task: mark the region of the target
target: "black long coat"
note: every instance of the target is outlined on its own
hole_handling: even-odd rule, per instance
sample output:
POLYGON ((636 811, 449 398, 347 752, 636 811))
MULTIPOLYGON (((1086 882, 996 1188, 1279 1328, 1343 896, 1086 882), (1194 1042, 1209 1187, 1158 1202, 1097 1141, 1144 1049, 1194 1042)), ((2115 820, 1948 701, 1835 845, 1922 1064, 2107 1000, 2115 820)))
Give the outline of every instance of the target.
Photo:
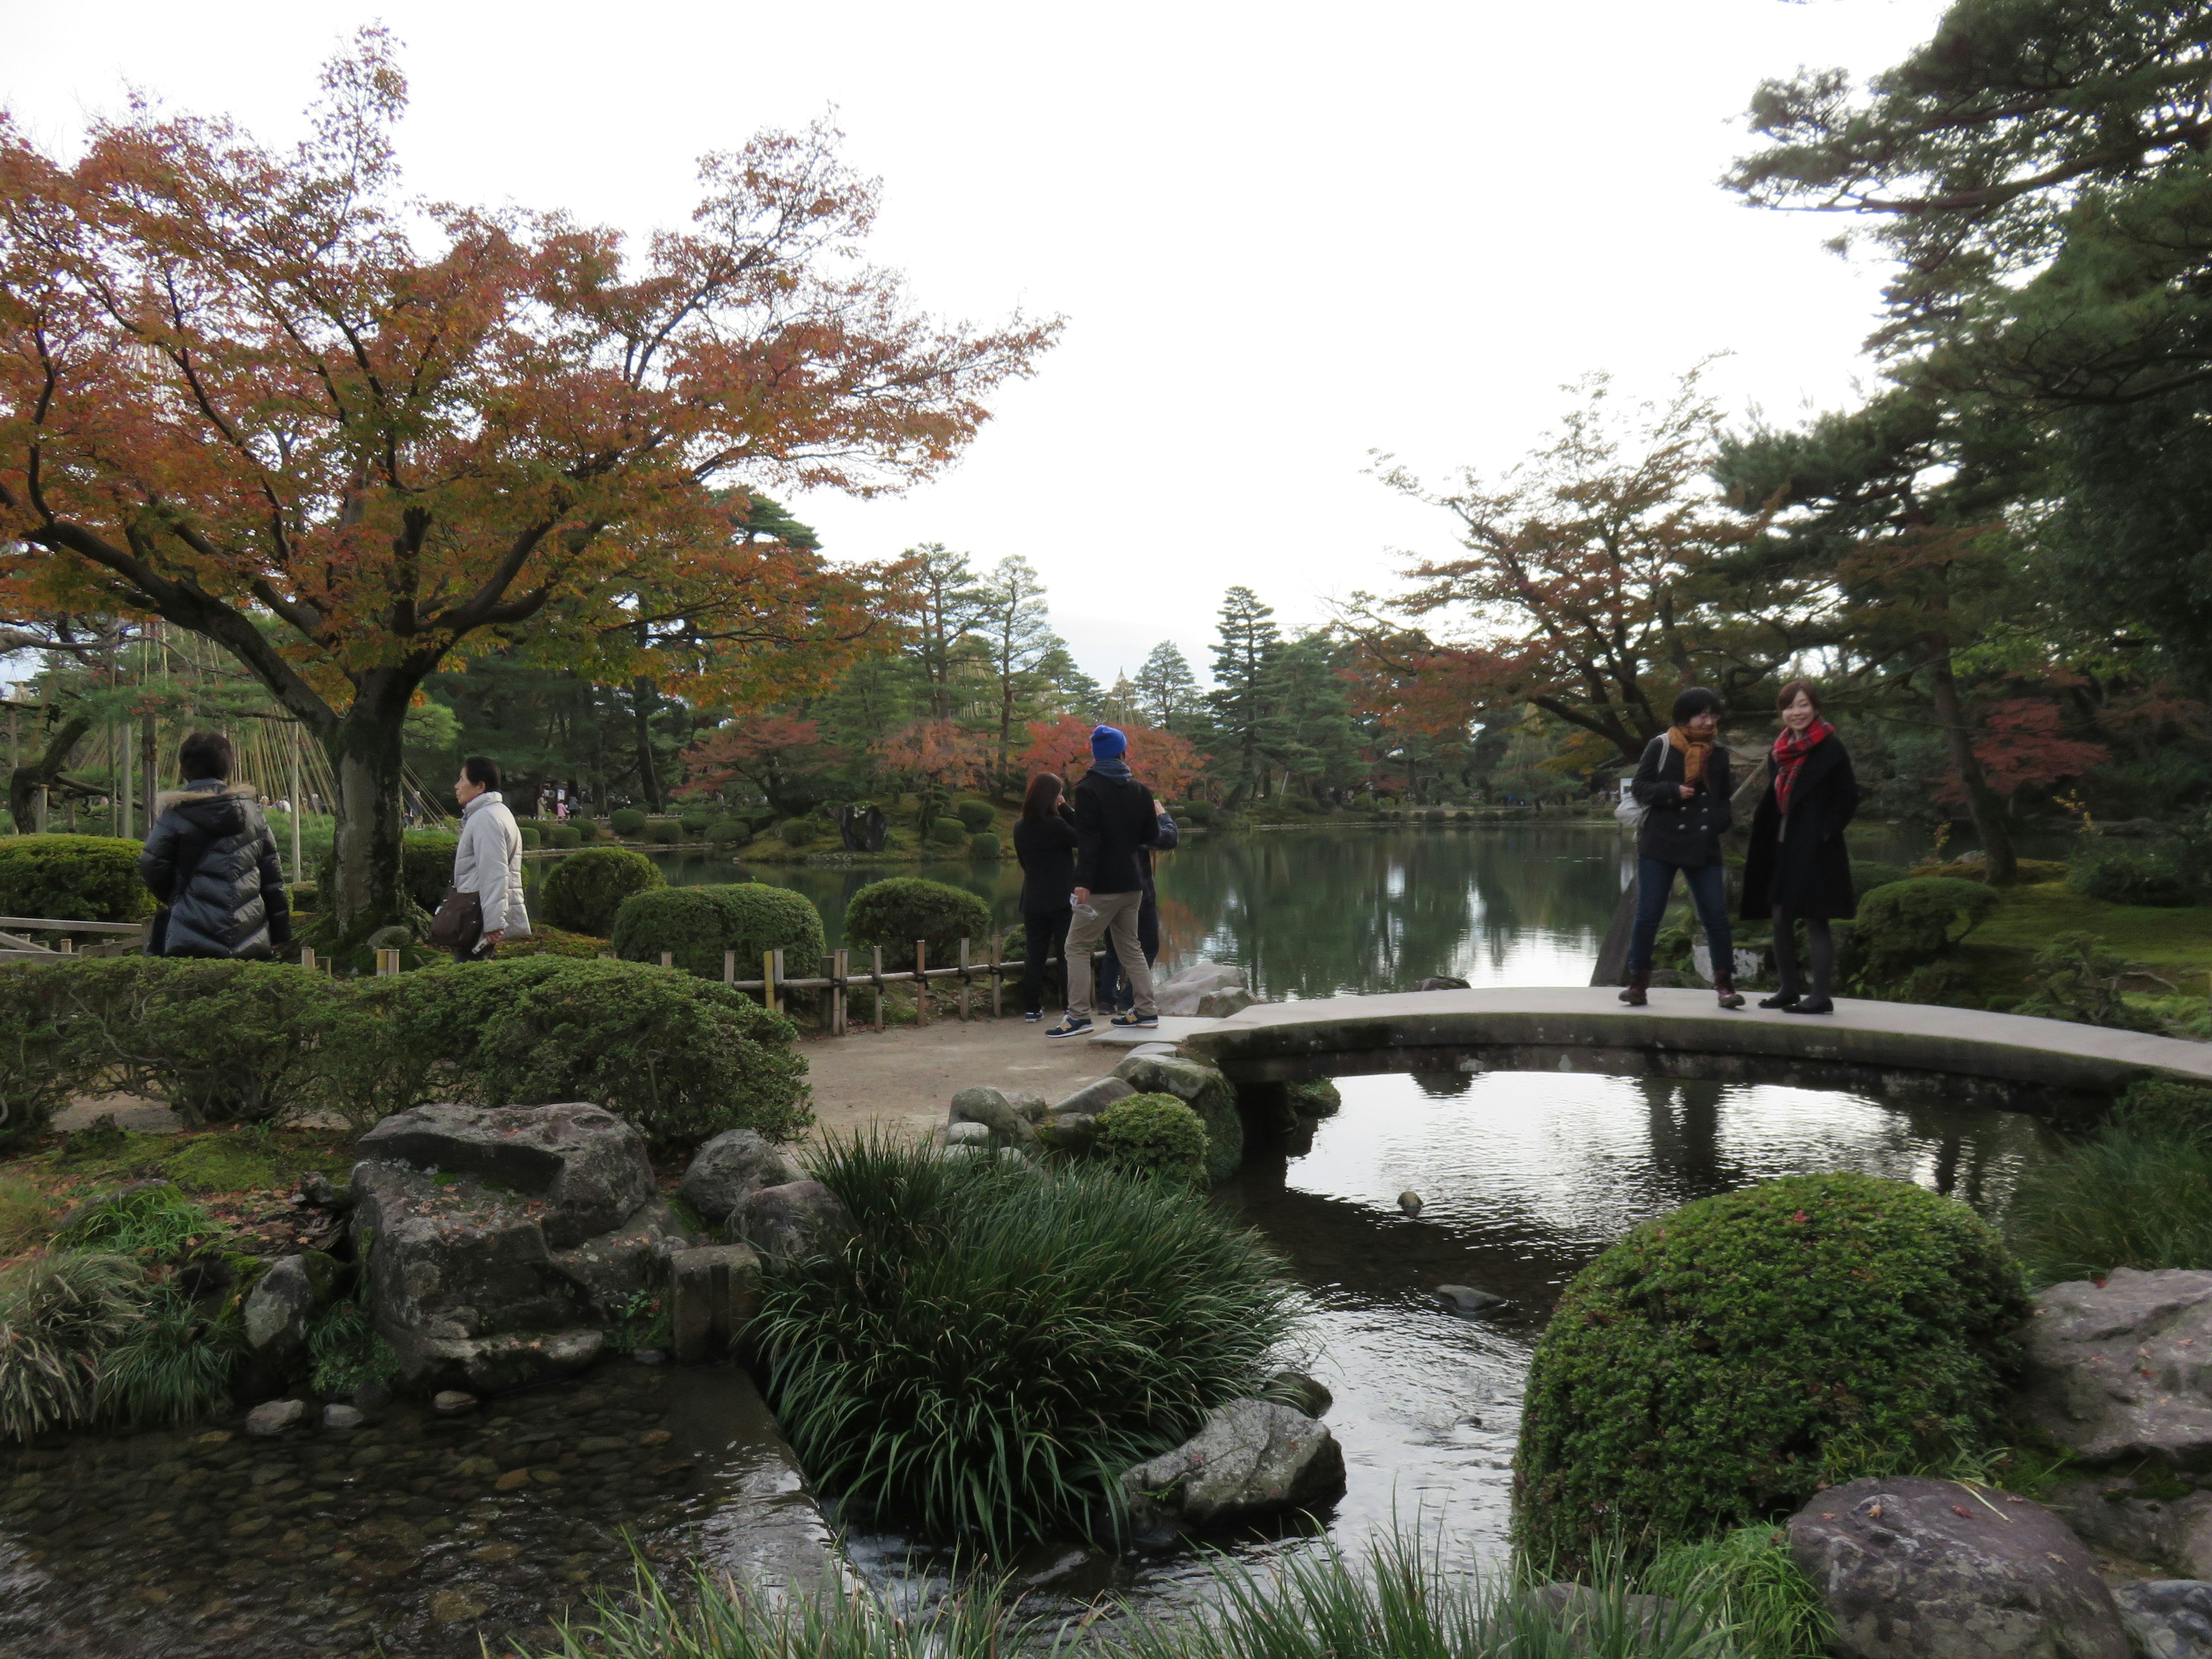
POLYGON ((1730 807, 1732 785, 1729 751, 1715 744, 1707 755, 1698 791, 1685 800, 1678 790, 1685 778, 1686 759, 1662 734, 1647 744, 1631 786, 1632 794, 1648 811, 1637 838, 1638 854, 1680 867, 1702 867, 1723 862, 1722 838, 1732 827, 1730 807))
POLYGON ((1838 736, 1830 734, 1808 753, 1794 782, 1785 830, 1771 774, 1753 818, 1744 870, 1741 914, 1747 919, 1766 919, 1778 908, 1796 917, 1847 919, 1856 915, 1856 901, 1844 830, 1855 817, 1861 796, 1848 754, 1838 736))
POLYGON ((155 899, 170 908, 161 954, 173 957, 266 958, 290 941, 290 916, 277 850, 271 831, 248 790, 220 784, 206 784, 156 796, 157 818, 141 851, 141 878, 155 899), (190 871, 187 881, 179 884, 180 871, 190 871))

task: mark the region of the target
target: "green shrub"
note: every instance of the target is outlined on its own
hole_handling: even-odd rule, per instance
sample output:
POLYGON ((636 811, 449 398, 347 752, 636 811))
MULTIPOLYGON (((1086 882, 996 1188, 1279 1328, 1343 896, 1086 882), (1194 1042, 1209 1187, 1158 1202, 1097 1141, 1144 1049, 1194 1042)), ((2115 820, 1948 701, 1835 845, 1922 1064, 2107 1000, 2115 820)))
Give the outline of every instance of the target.
POLYGON ((1876 983, 1893 980, 1933 959, 1960 941, 2001 906, 2001 894, 1980 884, 1948 878, 1914 878, 1879 887, 1860 898, 1853 934, 1867 979, 1876 983))
POLYGON ((2159 1021, 2127 1006, 2118 987, 2131 964, 2124 958, 2105 949, 2097 935, 2075 931, 2054 936, 2033 958, 2027 980, 2028 995, 2012 1010, 2021 1015, 2061 1019, 2120 1029, 2156 1031, 2159 1021))
POLYGON ((547 921, 555 927, 569 932, 607 937, 622 902, 635 893, 665 884, 665 877, 647 856, 626 848, 586 848, 558 860, 542 887, 542 898, 547 921))
POLYGON ((917 940, 927 941, 933 960, 940 964, 953 959, 961 938, 988 940, 991 929, 990 910, 981 897, 963 889, 918 878, 898 877, 872 883, 858 889, 848 902, 844 918, 847 942, 862 947, 884 946, 890 959, 904 962, 917 940))
POLYGON ((639 963, 540 958, 434 969, 403 977, 440 981, 441 1005, 417 1016, 417 1028, 430 1032, 466 1096, 489 1106, 592 1100, 633 1122, 659 1152, 680 1152, 728 1128, 747 1127, 775 1139, 788 1139, 811 1123, 804 1060, 793 1051, 794 1027, 732 988, 639 963))
POLYGON ((750 825, 744 819, 732 817, 715 819, 707 828, 706 837, 710 843, 719 847, 742 847, 752 839, 753 832, 750 825))
POLYGON ((143 1186, 86 1201, 56 1235, 56 1242, 64 1248, 103 1251, 123 1255, 145 1255, 161 1261, 175 1258, 198 1246, 217 1243, 225 1236, 225 1229, 202 1206, 191 1201, 174 1184, 143 1186))
POLYGON ((2130 1121, 2124 1118, 2087 1140, 2028 1164, 2018 1180, 2006 1217, 2007 1232, 2034 1283, 2106 1278, 2116 1267, 2212 1269, 2212 1143, 2155 1121, 2130 1121))
POLYGON ((629 837, 641 834, 647 824, 647 815, 644 810, 632 807, 616 809, 610 813, 608 821, 611 833, 617 836, 629 837))
POLYGON ((1109 1106, 1097 1118, 1100 1149, 1115 1166, 1132 1172, 1161 1176, 1185 1186, 1204 1183, 1207 1137, 1202 1121, 1188 1105, 1171 1094, 1157 1093, 1129 1095, 1109 1106))
POLYGON ((570 820, 569 827, 574 830, 581 844, 587 846, 594 844, 599 839, 600 830, 599 823, 588 818, 579 818, 570 820))
POLYGON ((1003 844, 1000 836, 995 833, 986 832, 975 835, 969 839, 969 850, 971 858, 987 861, 1000 860, 1003 856, 1003 844))
POLYGON ((567 823, 557 823, 550 827, 545 833, 549 845, 555 849, 567 850, 577 848, 582 844, 583 836, 580 826, 567 823))
POLYGON ((328 976, 293 964, 126 956, 41 967, 35 971, 54 976, 55 1012, 62 1024, 66 1069, 78 1078, 105 1074, 115 1088, 161 1099, 190 1126, 277 1121, 313 1104, 318 1084, 315 1035, 330 1024, 344 992, 328 976))
POLYGON ((766 1359, 771 1403, 804 1464, 855 1522, 906 1524, 933 1541, 981 1541, 1001 1559, 1019 1543, 1086 1529, 1118 1494, 1121 1471, 1187 1438, 1212 1408, 1257 1389, 1276 1346, 1293 1330, 1294 1292, 1258 1236, 1237 1229, 1195 1195, 1091 1164, 1048 1167, 933 1158, 927 1150, 883 1139, 832 1146, 814 1167, 854 1217, 858 1236, 838 1256, 769 1273, 750 1334, 766 1359))
POLYGON ((683 841, 684 827, 680 820, 671 818, 652 820, 647 826, 647 839, 655 845, 674 845, 683 841))
POLYGON ((402 877, 408 896, 420 908, 434 915, 453 883, 459 837, 441 832, 410 831, 402 839, 402 877))
POLYGON ((1538 1345, 1527 1390, 1516 1470, 1518 1544, 1533 1559, 1569 1567, 1589 1558, 1595 1540, 1619 1538, 1640 1553, 1789 1512, 1820 1486, 1978 1451, 1997 1437, 2005 1387, 2018 1361, 2012 1334, 2029 1313, 2019 1268, 1993 1231, 1963 1206, 1905 1183, 1835 1173, 1790 1178, 1698 1201, 1635 1230, 1575 1277, 1538 1345))
MULTIPOLYGON (((370 1314, 357 1296, 337 1299, 313 1316, 307 1328, 307 1340, 313 1389, 319 1395, 349 1394, 368 1383, 389 1387, 397 1378, 400 1369, 398 1353, 375 1329, 370 1314)), ((367 1275, 356 1273, 356 1285, 366 1285, 367 1275)))
POLYGON ((811 846, 822 838, 825 827, 819 820, 810 817, 794 817, 783 821, 778 827, 778 836, 786 845, 795 848, 811 846))
POLYGON ((704 809, 695 809, 681 813, 678 822, 684 835, 694 839, 704 836, 714 816, 704 809))
POLYGON ((593 958, 611 948, 607 939, 533 922, 530 934, 521 939, 503 939, 497 951, 501 958, 542 955, 593 958))
POLYGON ((55 1113, 65 1108, 86 1080, 59 1020, 61 981, 50 976, 67 967, 16 962, 0 966, 0 1153, 13 1152, 44 1133, 55 1113))
POLYGON ((933 845, 947 848, 956 848, 966 843, 969 834, 965 825, 957 817, 941 817, 932 821, 927 839, 933 845))
POLYGON ((137 872, 141 843, 123 838, 54 834, 0 838, 0 915, 59 920, 128 922, 151 914, 155 905, 137 872))
POLYGON ((519 839, 523 850, 532 850, 540 848, 544 843, 544 833, 535 827, 518 828, 519 839))
POLYGON ((2134 1082, 2114 1103, 2113 1121, 2144 1138, 2160 1138, 2212 1146, 2212 1085, 2191 1084, 2165 1077, 2145 1077, 2134 1082))
POLYGON ((802 977, 816 974, 825 950, 821 918, 811 902, 797 892, 757 883, 656 888, 629 897, 617 912, 611 938, 617 954, 628 962, 659 963, 661 951, 673 952, 674 966, 697 976, 720 981, 723 976, 725 951, 735 951, 739 978, 760 977, 765 952, 780 948, 787 952, 787 972, 802 977))
POLYGON ((1170 808, 1170 814, 1178 823, 1203 828, 1212 825, 1218 819, 1218 809, 1210 803, 1200 801, 1188 801, 1170 808))
POLYGON ((295 914, 313 913, 319 907, 320 889, 316 882, 302 881, 291 884, 288 890, 288 905, 290 911, 295 914))
POLYGON ((954 813, 967 833, 976 834, 990 830, 995 820, 995 811, 988 802, 972 799, 960 801, 955 804, 954 813))
POLYGON ((73 1426, 93 1419, 98 1401, 100 1366, 106 1355, 124 1340, 149 1297, 144 1268, 129 1258, 86 1252, 33 1255, 0 1271, 0 1435, 23 1440, 52 1428, 73 1426))
POLYGON ((2096 846, 2075 857, 2069 879, 2069 887, 2092 898, 2117 904, 2180 908, 2203 903, 2208 896, 2208 876, 2202 860, 2179 841, 2135 848, 2096 846))
POLYGON ((1854 858, 1850 864, 1851 879, 1856 891, 1863 895, 1874 890, 1910 878, 1910 872, 1904 866, 1897 864, 1854 858))

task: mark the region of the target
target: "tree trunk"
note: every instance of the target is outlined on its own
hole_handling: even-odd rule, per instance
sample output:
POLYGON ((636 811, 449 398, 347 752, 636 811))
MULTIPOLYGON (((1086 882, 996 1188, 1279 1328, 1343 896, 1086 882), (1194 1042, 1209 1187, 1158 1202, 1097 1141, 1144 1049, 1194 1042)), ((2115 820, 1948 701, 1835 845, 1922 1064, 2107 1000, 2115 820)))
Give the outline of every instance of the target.
POLYGON ((36 830, 36 804, 40 788, 51 787, 60 778, 83 738, 91 730, 93 720, 82 714, 70 714, 55 727, 44 750, 35 761, 17 766, 11 774, 9 787, 9 812, 18 834, 31 834, 36 830))
POLYGON ((1948 740, 1985 855, 1988 883, 1991 887, 2010 887, 2017 878, 2017 860, 2008 826, 1972 746, 1972 733, 1960 705, 1947 636, 1930 636, 1929 661, 1931 700, 1948 740))
POLYGON ((365 676, 349 709, 322 741, 336 781, 334 892, 321 896, 322 914, 335 920, 336 933, 326 942, 334 951, 357 948, 378 928, 410 922, 412 907, 405 894, 402 867, 403 724, 416 683, 386 671, 365 676))
POLYGON ((636 736, 637 763, 641 785, 648 809, 656 813, 662 811, 664 802, 653 757, 650 720, 659 702, 656 690, 651 682, 639 678, 632 684, 636 736))

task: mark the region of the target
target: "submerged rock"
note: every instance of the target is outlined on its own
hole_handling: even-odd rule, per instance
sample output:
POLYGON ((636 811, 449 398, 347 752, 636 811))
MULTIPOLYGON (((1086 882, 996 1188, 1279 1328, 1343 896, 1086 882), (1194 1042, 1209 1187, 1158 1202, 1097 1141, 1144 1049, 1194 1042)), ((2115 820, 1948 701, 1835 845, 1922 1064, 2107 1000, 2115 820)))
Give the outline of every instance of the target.
POLYGON ((2176 1467, 2199 1464, 2212 1455, 2212 1271, 2119 1269, 2102 1285, 2081 1280, 2056 1285, 2035 1294, 2035 1316, 2022 1330, 2027 1359, 2025 1389, 2037 1424, 2067 1449, 2091 1462, 2152 1455, 2176 1467))
POLYGON ((458 1416, 476 1409, 479 1403, 477 1396, 465 1391, 448 1389, 440 1391, 433 1395, 431 1403, 434 1410, 441 1416, 458 1416))
POLYGON ((1345 1490, 1345 1468, 1341 1449, 1326 1425, 1284 1403, 1243 1398, 1216 1410, 1190 1441, 1123 1474, 1121 1483, 1132 1528, 1140 1543, 1159 1544, 1182 1532, 1237 1525, 1293 1509, 1331 1502, 1345 1490))
POLYGON ((1837 1629, 1829 1650, 1842 1659, 2130 1659, 2130 1646, 2118 1607, 2086 1547, 2051 1512, 2023 1498, 1921 1477, 1865 1478, 1818 1494, 1788 1522, 1796 1563, 1823 1595, 1837 1629))
POLYGON ((1464 990, 1471 988, 1469 982, 1462 978, 1448 975, 1430 975, 1420 981, 1416 988, 1417 991, 1425 993, 1449 990, 1464 990))
POLYGON ((702 1146, 689 1164, 678 1188, 678 1194, 707 1222, 720 1226, 747 1196, 764 1187, 784 1184, 805 1178, 804 1170, 789 1150, 749 1129, 732 1129, 715 1136, 702 1146))
POLYGON ((362 1410, 349 1404, 331 1403, 325 1406, 322 1417, 323 1427, 335 1431, 347 1431, 360 1427, 366 1419, 362 1410))
POLYGON ((1409 1189, 1400 1193, 1396 1201, 1402 1212, 1409 1216, 1418 1214, 1424 1206, 1424 1201, 1417 1192, 1409 1189))
POLYGON ((1268 1390, 1271 1395, 1284 1400, 1308 1417, 1317 1419, 1324 1417, 1334 1402, 1331 1390, 1310 1375, 1302 1371, 1285 1370, 1276 1372, 1269 1378, 1268 1390))
POLYGON ((1508 1298, 1473 1286, 1449 1284, 1436 1286, 1433 1294, 1438 1300, 1454 1311, 1470 1315, 1487 1311, 1507 1304, 1508 1298))
POLYGON ((296 1399, 282 1399, 266 1401, 250 1411, 245 1419, 245 1431, 249 1437, 275 1437, 299 1425, 305 1420, 307 1408, 305 1402, 296 1399))
POLYGON ((2153 1580, 2119 1586, 2113 1591, 2124 1623, 2148 1659, 2212 1659, 2212 1583, 2199 1580, 2153 1580))

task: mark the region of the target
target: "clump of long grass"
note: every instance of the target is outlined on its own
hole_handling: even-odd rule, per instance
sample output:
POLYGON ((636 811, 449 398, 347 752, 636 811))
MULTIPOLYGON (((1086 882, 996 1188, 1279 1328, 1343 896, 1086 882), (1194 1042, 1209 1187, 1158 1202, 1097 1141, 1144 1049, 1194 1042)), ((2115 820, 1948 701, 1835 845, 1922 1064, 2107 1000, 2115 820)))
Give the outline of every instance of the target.
POLYGON ((242 1322, 234 1307, 209 1315, 170 1285, 155 1285, 120 1338, 100 1359, 94 1413, 144 1426, 188 1420, 228 1406, 230 1378, 245 1346, 242 1322))
POLYGON ((315 1316, 306 1332, 313 1389, 319 1395, 348 1394, 365 1384, 390 1385, 399 1374, 399 1357, 388 1341, 374 1329, 370 1312, 356 1297, 337 1300, 315 1316))
POLYGON ((1834 1626, 1820 1591, 1796 1565, 1783 1528, 1765 1524, 1742 1527, 1716 1539, 1674 1545, 1662 1551, 1639 1577, 1642 1589, 1662 1595, 1705 1604, 1733 1629, 1739 1651, 1759 1659, 1821 1659, 1834 1626))
POLYGON ((1018 1162, 944 1159, 885 1139, 854 1139, 826 1149, 814 1169, 854 1216, 858 1237, 836 1257, 771 1273, 751 1334, 767 1362, 769 1396, 803 1462, 853 1519, 906 1526, 931 1540, 981 1546, 996 1556, 1028 1540, 1089 1529, 1119 1501, 1119 1473, 1189 1436, 1211 1408, 1258 1389, 1269 1355, 1295 1328, 1294 1297, 1279 1257, 1194 1194, 1092 1164, 1042 1168, 1018 1162))
POLYGON ((145 1273, 137 1261, 113 1254, 83 1252, 31 1256, 0 1273, 0 1435, 19 1438, 92 1419, 99 1405, 103 1364, 129 1336, 149 1297, 145 1273))
POLYGON ((2102 1276, 2122 1266, 2142 1269, 2212 1267, 2212 1143, 2124 1121, 2022 1172, 2007 1217, 2007 1231, 2033 1281, 2045 1284, 2102 1276))
POLYGON ((10 1257, 44 1242, 51 1235, 54 1206, 43 1190, 34 1183, 18 1176, 0 1174, 0 1260, 10 1257))
POLYGON ((167 1259, 222 1237, 225 1229, 205 1208, 191 1201, 175 1185, 166 1184, 123 1191, 106 1199, 89 1201, 55 1237, 56 1244, 70 1249, 167 1259))

